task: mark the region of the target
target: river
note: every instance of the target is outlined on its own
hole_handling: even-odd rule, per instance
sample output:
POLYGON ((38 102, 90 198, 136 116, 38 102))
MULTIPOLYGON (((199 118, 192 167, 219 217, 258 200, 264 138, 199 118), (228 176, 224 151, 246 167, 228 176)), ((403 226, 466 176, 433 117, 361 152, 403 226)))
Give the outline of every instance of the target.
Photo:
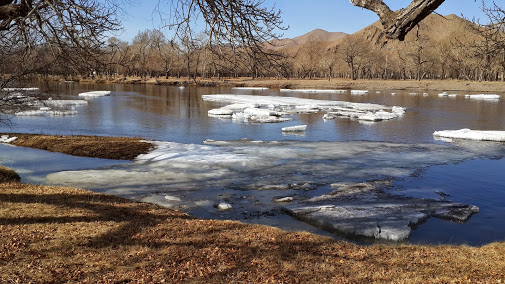
POLYGON ((0 146, 0 163, 18 170, 25 182, 59 184, 82 187, 184 210, 197 217, 235 220, 271 225, 290 230, 303 230, 339 237, 343 235, 330 233, 293 218, 282 210, 283 205, 271 201, 275 198, 289 196, 297 200, 307 199, 332 191, 330 184, 334 182, 367 182, 381 180, 391 181, 386 190, 387 194, 445 200, 478 206, 480 210, 466 222, 459 223, 433 218, 414 226, 408 241, 412 243, 439 243, 481 245, 489 242, 505 240, 505 164, 503 143, 458 141, 448 142, 434 139, 433 132, 466 128, 482 130, 505 130, 505 98, 498 101, 483 101, 466 99, 464 92, 454 92, 457 96, 438 96, 443 91, 398 91, 370 90, 368 94, 282 92, 278 89, 264 90, 240 90, 223 87, 188 87, 145 85, 113 85, 62 83, 42 87, 54 99, 77 99, 80 92, 109 89, 113 95, 89 100, 88 105, 76 107, 77 114, 70 116, 48 116, 12 117, 12 127, 0 126, 0 132, 37 133, 67 135, 133 136, 160 141, 170 141, 170 154, 185 153, 175 160, 172 156, 165 164, 135 163, 82 158, 18 147, 0 146), (401 118, 373 123, 364 123, 354 119, 342 118, 326 121, 322 119, 322 113, 291 115, 292 121, 277 123, 252 123, 209 117, 208 111, 225 104, 202 100, 202 95, 227 94, 293 97, 321 100, 343 101, 405 107, 408 111, 401 118), (281 127, 307 124, 306 132, 291 134, 282 131, 281 127), (215 205, 222 201, 229 203, 233 209, 224 211, 216 210, 215 205), (279 187, 284 184, 307 184, 309 188, 279 187), (97 172, 105 173, 98 181, 85 177, 97 172), (249 185, 276 186, 263 191, 249 185), (158 174, 169 170, 173 175, 158 174), (263 141, 261 146, 252 145, 258 141, 263 141), (283 145, 272 144, 275 140, 283 145), (125 182, 130 178, 136 182, 125 182))

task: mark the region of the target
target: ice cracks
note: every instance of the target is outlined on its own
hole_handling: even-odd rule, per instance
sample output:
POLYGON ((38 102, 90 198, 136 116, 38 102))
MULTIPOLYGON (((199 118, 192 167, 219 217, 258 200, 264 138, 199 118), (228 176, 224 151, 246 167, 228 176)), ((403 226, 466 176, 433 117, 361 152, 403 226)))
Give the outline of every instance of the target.
POLYGON ((405 113, 405 109, 401 107, 397 107, 389 108, 382 105, 366 103, 356 103, 341 101, 318 100, 292 97, 263 96, 243 95, 234 95, 221 94, 217 95, 206 95, 202 96, 203 100, 230 104, 218 109, 213 109, 208 111, 209 116, 231 119, 248 122, 281 122, 291 120, 288 116, 293 114, 306 113, 318 113, 324 111, 328 112, 322 118, 326 120, 333 119, 340 116, 367 121, 379 121, 392 119, 400 117, 405 113))
MULTIPOLYGON (((271 195, 271 201, 255 205, 265 212, 279 207, 278 197, 291 197, 286 209, 311 224, 330 226, 329 216, 336 216, 332 228, 342 233, 392 240, 399 240, 408 236, 408 226, 431 216, 461 221, 465 220, 476 208, 444 202, 408 197, 391 196, 385 191, 370 190, 366 191, 353 191, 356 187, 341 188, 335 193, 331 193, 331 185, 346 182, 354 183, 373 180, 386 180, 408 176, 420 169, 434 165, 455 163, 477 158, 502 158, 505 153, 505 148, 499 143, 486 142, 474 143, 464 141, 457 145, 423 144, 405 144, 364 141, 340 142, 310 142, 296 141, 270 142, 246 140, 230 141, 219 141, 207 140, 204 145, 163 142, 154 142, 157 148, 150 153, 140 156, 131 164, 92 170, 66 171, 49 174, 46 181, 51 184, 93 189, 132 198, 141 198, 175 196, 181 199, 180 204, 195 206, 196 202, 185 197, 190 192, 205 191, 205 198, 211 201, 223 191, 237 191, 259 196, 271 195), (316 189, 320 192, 319 196, 307 200, 307 192, 316 189), (459 209, 463 210, 461 215, 456 214, 459 209)), ((226 211, 238 217, 239 204, 230 199, 231 208, 226 211)))
POLYGON ((475 206, 429 199, 407 197, 388 194, 380 187, 381 183, 358 183, 354 184, 338 184, 339 189, 327 194, 311 198, 297 204, 285 206, 287 212, 297 218, 321 228, 349 236, 367 237, 391 241, 402 241, 409 238, 412 226, 420 223, 430 217, 435 217, 460 222, 467 221, 471 215, 478 212, 479 208, 475 206))

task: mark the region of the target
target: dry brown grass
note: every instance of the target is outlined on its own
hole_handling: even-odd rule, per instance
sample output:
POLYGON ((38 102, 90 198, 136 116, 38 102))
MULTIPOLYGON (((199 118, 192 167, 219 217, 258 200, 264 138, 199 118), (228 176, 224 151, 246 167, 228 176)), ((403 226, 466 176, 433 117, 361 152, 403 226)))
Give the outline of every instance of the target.
POLYGON ((87 157, 93 157, 106 159, 127 160, 131 160, 141 154, 147 153, 153 146, 151 143, 141 142, 141 138, 115 137, 89 136, 76 135, 76 136, 43 135, 31 134, 21 134, 7 133, 7 135, 19 137, 12 144, 19 146, 36 148, 53 152, 59 152, 71 155, 87 157))
POLYGON ((115 283, 154 283, 183 281, 213 283, 233 282, 276 283, 280 282, 297 283, 404 282, 437 282, 496 283, 505 280, 505 243, 495 243, 479 248, 464 246, 396 246, 378 245, 364 247, 307 233, 289 233, 270 227, 227 221, 199 220, 182 213, 151 204, 139 203, 116 197, 97 194, 83 190, 16 183, 0 185, 0 283, 56 282, 115 283))
POLYGON ((4 183, 19 182, 20 180, 20 176, 14 171, 13 170, 6 167, 0 166, 0 183, 4 183))

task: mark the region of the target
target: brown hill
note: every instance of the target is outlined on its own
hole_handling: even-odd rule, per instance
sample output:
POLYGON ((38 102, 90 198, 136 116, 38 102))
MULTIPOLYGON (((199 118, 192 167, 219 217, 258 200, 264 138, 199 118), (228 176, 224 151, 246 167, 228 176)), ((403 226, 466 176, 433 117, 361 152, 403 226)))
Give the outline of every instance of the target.
POLYGON ((299 48, 301 46, 308 43, 316 43, 321 44, 325 46, 333 46, 335 42, 340 40, 348 35, 348 34, 341 32, 330 32, 320 29, 316 29, 303 35, 293 38, 288 38, 276 40, 272 40, 267 47, 273 50, 281 50, 289 52, 296 52, 299 48))

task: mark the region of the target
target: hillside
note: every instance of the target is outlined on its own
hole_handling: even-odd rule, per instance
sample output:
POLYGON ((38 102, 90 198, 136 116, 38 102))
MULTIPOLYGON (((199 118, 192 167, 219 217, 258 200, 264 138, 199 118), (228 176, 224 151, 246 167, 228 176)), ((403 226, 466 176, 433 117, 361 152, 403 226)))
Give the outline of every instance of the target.
POLYGON ((314 42, 328 46, 334 45, 335 42, 340 40, 348 35, 348 34, 341 32, 330 32, 320 29, 316 29, 300 36, 293 38, 287 38, 276 40, 272 40, 267 47, 273 50, 281 50, 289 52, 292 51, 296 52, 299 48, 305 44, 314 42))

